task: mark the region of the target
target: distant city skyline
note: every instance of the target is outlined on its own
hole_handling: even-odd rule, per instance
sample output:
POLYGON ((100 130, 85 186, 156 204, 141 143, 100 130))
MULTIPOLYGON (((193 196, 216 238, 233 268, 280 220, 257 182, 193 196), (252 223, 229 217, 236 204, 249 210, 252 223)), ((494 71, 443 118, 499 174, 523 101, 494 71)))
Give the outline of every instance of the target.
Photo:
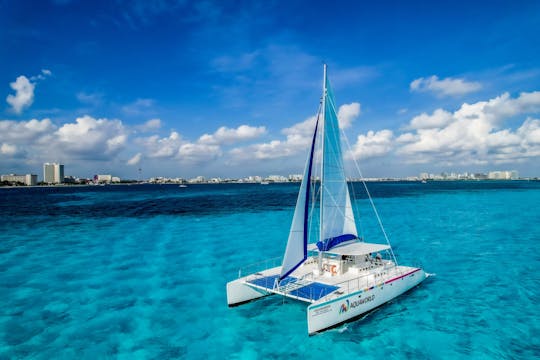
MULTIPOLYGON (((214 176, 207 177, 200 175, 193 177, 186 177, 178 176, 174 177, 160 176, 152 176, 148 178, 140 178, 136 179, 130 178, 121 178, 112 174, 97 174, 90 176, 78 176, 68 175, 64 176, 64 165, 55 163, 43 163, 43 177, 42 182, 48 184, 59 184, 66 183, 70 184, 93 183, 119 183, 123 181, 139 181, 155 183, 210 183, 233 182, 248 183, 271 182, 298 182, 302 180, 302 174, 273 174, 265 176, 257 175, 252 175, 241 177, 230 176, 226 177, 214 176)), ((368 181, 391 180, 409 180, 413 181, 422 180, 503 180, 536 179, 540 178, 540 176, 520 177, 518 170, 494 170, 486 173, 478 172, 465 172, 461 173, 452 171, 438 174, 423 172, 417 175, 413 175, 397 177, 348 177, 348 181, 358 181, 363 180, 368 181)), ((39 182, 37 174, 19 174, 11 173, 9 174, 0 174, 3 181, 24 183, 27 185, 35 185, 39 182)), ((319 180, 318 175, 313 178, 319 180)))
POLYGON ((165 177, 243 177, 251 175, 292 174, 302 172, 321 90, 322 63, 326 61, 338 106, 340 124, 352 146, 345 156, 358 159, 364 177, 408 177, 424 172, 488 172, 497 169, 515 169, 524 177, 540 176, 540 2, 531 1, 453 2, 339 2, 333 6, 307 1, 277 2, 151 2, 135 0, 122 2, 38 1, 23 0, 0 2, 0 38, 4 55, 0 60, 0 173, 39 174, 43 163, 53 161, 67 165, 66 175, 83 176, 110 174, 127 179, 165 177))

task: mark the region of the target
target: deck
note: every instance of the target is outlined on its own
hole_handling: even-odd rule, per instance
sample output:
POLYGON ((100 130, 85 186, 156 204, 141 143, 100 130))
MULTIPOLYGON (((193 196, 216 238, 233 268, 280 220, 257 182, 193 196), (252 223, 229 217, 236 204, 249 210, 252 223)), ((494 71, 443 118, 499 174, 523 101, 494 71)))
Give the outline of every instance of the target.
POLYGON ((312 303, 340 288, 337 286, 331 285, 313 281, 308 281, 292 277, 288 277, 281 282, 278 287, 276 284, 279 275, 270 275, 245 281, 248 283, 268 292, 279 294, 296 299, 312 303))

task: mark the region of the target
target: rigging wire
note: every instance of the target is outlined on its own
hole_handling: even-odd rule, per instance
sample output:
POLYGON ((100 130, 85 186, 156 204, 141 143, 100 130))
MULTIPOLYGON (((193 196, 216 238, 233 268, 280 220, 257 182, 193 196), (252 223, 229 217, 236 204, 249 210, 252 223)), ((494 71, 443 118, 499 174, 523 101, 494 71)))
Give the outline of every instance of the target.
MULTIPOLYGON (((360 178, 365 190, 377 220, 387 244, 390 248, 390 252, 393 260, 396 266, 398 265, 397 260, 394 253, 387 234, 384 228, 382 221, 376 208, 366 183, 364 177, 356 160, 354 156, 351 157, 359 174, 360 178)), ((342 136, 349 150, 352 150, 350 144, 346 135, 343 130, 340 129, 342 133, 342 136)))

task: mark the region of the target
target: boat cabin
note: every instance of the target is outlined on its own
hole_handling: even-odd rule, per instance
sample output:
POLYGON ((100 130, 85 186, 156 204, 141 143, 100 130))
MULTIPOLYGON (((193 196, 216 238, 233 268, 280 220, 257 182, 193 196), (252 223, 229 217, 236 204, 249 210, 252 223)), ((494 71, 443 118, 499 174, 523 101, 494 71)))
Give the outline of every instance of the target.
POLYGON ((368 273, 373 269, 381 267, 387 267, 393 264, 389 251, 391 246, 379 244, 360 242, 354 242, 339 246, 327 251, 320 252, 315 244, 308 244, 308 259, 305 264, 309 265, 320 261, 321 266, 315 268, 312 273, 316 276, 324 276, 329 277, 346 274, 359 275, 363 273, 368 273))

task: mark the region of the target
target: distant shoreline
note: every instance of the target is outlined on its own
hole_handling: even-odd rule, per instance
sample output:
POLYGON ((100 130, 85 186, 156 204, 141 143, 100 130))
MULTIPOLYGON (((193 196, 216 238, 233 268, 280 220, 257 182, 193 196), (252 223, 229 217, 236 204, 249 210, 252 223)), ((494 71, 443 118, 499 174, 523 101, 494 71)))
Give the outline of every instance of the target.
MULTIPOLYGON (((300 183, 300 181, 274 182, 270 182, 267 184, 261 184, 261 182, 224 181, 222 182, 216 182, 209 181, 205 182, 190 183, 168 182, 161 183, 157 182, 135 182, 117 183, 95 184, 63 184, 41 185, 0 185, 0 189, 27 188, 60 188, 83 187, 95 187, 97 188, 109 186, 122 186, 145 185, 185 185, 188 187, 194 185, 209 185, 232 184, 244 185, 242 184, 261 185, 283 184, 300 183)), ((357 179, 349 180, 348 183, 367 182, 405 182, 418 183, 441 182, 499 182, 540 181, 540 178, 533 178, 507 179, 428 179, 424 180, 418 179, 379 178, 375 179, 357 179)))

